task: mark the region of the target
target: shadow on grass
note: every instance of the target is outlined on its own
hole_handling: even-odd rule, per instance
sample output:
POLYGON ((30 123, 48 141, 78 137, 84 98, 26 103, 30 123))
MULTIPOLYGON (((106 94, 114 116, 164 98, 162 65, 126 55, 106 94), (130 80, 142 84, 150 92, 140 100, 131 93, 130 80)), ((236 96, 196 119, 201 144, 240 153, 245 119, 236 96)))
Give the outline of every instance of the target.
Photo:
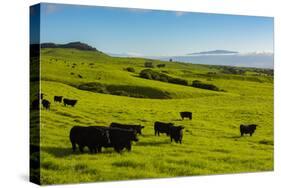
POLYGON ((78 151, 74 152, 73 152, 71 147, 67 148, 53 147, 41 147, 41 151, 46 152, 54 156, 55 157, 66 157, 72 155, 81 154, 77 152, 78 151))
MULTIPOLYGON (((58 158, 62 158, 73 155, 77 156, 87 154, 96 155, 105 154, 109 154, 116 153, 113 148, 102 148, 102 153, 90 153, 90 152, 87 147, 84 148, 84 152, 82 154, 77 147, 77 149, 74 153, 72 150, 72 148, 68 148, 52 147, 41 147, 41 151, 46 152, 58 158)), ((125 148, 122 152, 126 151, 125 148)))
POLYGON ((181 119, 172 119, 172 121, 184 121, 181 119))
POLYGON ((155 140, 157 141, 144 142, 140 142, 135 145, 139 146, 157 146, 170 144, 170 140, 160 141, 159 141, 155 140))

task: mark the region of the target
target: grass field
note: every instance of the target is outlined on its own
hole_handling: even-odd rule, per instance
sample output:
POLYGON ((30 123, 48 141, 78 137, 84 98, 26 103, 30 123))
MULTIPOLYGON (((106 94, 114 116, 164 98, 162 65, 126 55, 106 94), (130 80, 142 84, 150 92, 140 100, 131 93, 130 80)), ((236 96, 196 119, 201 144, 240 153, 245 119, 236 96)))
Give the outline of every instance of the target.
POLYGON ((170 62, 152 61, 154 65, 163 63, 167 66, 163 68, 153 68, 153 70, 161 71, 173 77, 185 79, 190 85, 194 79, 215 85, 225 92, 214 91, 140 78, 138 73, 144 69, 144 64, 147 60, 139 58, 123 58, 111 57, 99 52, 57 48, 47 48, 41 50, 41 92, 45 94, 45 98, 51 102, 50 111, 41 109, 41 125, 40 129, 41 149, 41 184, 48 184, 72 183, 117 180, 170 177, 263 171, 273 170, 273 77, 261 74, 257 74, 249 69, 242 75, 222 74, 220 66, 211 66, 170 62), (84 154, 72 153, 69 132, 72 126, 77 125, 87 126, 92 125, 108 126, 112 122, 130 123, 144 125, 143 135, 139 137, 139 142, 133 144, 132 152, 123 151, 121 155, 109 148, 100 154, 90 154, 87 149, 84 154), (171 122, 185 127, 182 144, 171 143, 169 137, 162 135, 158 137, 154 136, 153 125, 155 121, 171 122), (248 136, 240 137, 239 125, 252 123, 259 125, 253 137, 248 136), (62 104, 53 102, 54 95, 61 95, 67 98, 78 99, 76 107, 66 107, 62 104), (190 111, 194 114, 192 120, 180 120, 179 111, 190 111), (139 95, 143 98, 114 95, 120 93, 139 95), (124 70, 127 66, 135 68, 135 73, 124 70), (217 74, 207 74, 213 71, 217 74))

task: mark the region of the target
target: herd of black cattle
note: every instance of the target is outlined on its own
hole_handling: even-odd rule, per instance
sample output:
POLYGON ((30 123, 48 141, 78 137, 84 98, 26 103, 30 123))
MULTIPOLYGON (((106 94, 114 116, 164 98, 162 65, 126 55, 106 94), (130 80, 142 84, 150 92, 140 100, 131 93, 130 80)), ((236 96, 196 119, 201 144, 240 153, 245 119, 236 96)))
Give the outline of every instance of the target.
MULTIPOLYGON (((38 109, 39 109, 40 105, 40 101, 41 99, 41 103, 44 109, 49 110, 50 110, 51 102, 49 100, 45 99, 44 100, 44 95, 43 92, 40 96, 40 100, 38 96, 38 99, 33 100, 31 107, 33 110, 38 109)), ((63 96, 54 96, 54 102, 57 102, 62 103, 63 101, 64 106, 68 106, 67 105, 74 107, 76 104, 78 100, 74 99, 71 99, 63 98, 63 96)))
MULTIPOLYGON (((75 126, 71 128, 69 136, 72 146, 73 153, 76 151, 76 146, 78 145, 80 152, 83 153, 84 148, 87 146, 91 153, 100 153, 103 147, 106 148, 110 147, 119 153, 124 149, 131 151, 132 146, 132 142, 138 142, 137 134, 142 134, 142 130, 145 126, 137 125, 133 125, 117 123, 113 122, 108 126, 75 126)), ((170 137, 171 142, 182 143, 183 133, 184 126, 175 126, 174 123, 168 123, 156 121, 154 124, 154 132, 155 136, 160 136, 160 133, 163 133, 170 137)), ((31 105, 31 109, 35 110, 40 108, 40 100, 42 105, 43 109, 50 110, 50 101, 43 98, 44 94, 41 94, 38 98, 33 101, 31 105)), ((245 134, 250 134, 251 137, 256 130, 257 124, 251 124, 249 125, 240 125, 240 133, 242 137, 245 134)), ((64 106, 70 105, 70 106, 74 107, 78 100, 63 98, 63 96, 54 96, 54 102, 62 103, 63 101, 64 106)), ((183 121, 185 117, 192 120, 192 112, 180 112, 180 115, 183 121)))

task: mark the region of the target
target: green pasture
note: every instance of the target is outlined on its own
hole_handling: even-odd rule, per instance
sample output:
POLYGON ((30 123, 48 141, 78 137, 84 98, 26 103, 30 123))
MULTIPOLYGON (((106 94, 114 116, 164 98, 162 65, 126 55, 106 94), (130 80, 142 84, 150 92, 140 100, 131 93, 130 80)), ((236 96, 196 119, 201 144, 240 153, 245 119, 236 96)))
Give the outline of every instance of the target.
POLYGON ((100 52, 86 51, 71 49, 54 49, 49 48, 41 50, 41 92, 45 94, 45 98, 51 102, 50 110, 41 109, 41 125, 40 129, 41 149, 41 184, 52 184, 154 178, 249 172, 273 170, 273 77, 268 75, 256 74, 249 68, 245 74, 240 75, 224 74, 219 66, 198 65, 189 63, 169 62, 136 58, 123 58, 111 57, 100 52), (139 142, 133 143, 132 152, 123 151, 120 155, 111 148, 104 149, 101 154, 90 154, 86 148, 84 154, 72 152, 69 137, 69 130, 75 125, 87 126, 94 125, 107 126, 112 122, 139 124, 144 125, 143 135, 139 136, 139 142), (151 61, 155 65, 163 63, 167 66, 163 68, 153 68, 153 70, 161 72, 173 77, 187 80, 190 86, 194 79, 215 85, 225 91, 214 91, 140 78, 138 73, 146 67, 143 66, 146 61, 151 61), (185 127, 182 144, 171 143, 167 135, 154 136, 153 125, 155 121, 171 122, 185 127), (259 124, 253 137, 248 136, 240 137, 239 128, 240 124, 259 124), (54 103, 53 98, 56 95, 79 100, 75 107, 66 107, 59 103, 54 103), (193 120, 181 120, 179 112, 188 111, 193 112, 193 120), (142 97, 119 96, 119 92, 129 94, 134 94, 142 97), (136 72, 129 72, 124 69, 132 66, 136 72))

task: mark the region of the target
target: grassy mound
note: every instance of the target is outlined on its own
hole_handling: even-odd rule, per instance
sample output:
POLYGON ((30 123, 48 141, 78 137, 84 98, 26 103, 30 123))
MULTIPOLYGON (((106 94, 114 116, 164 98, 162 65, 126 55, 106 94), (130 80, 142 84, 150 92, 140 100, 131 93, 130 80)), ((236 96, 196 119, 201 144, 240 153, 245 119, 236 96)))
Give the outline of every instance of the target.
POLYGON ((93 83, 88 83, 79 85, 78 88, 82 90, 85 90, 99 93, 110 94, 115 95, 132 97, 139 98, 143 98, 162 99, 167 99, 171 98, 171 97, 168 92, 162 91, 158 89, 150 87, 146 87, 127 85, 111 85, 103 84, 95 82, 91 82, 93 83))

